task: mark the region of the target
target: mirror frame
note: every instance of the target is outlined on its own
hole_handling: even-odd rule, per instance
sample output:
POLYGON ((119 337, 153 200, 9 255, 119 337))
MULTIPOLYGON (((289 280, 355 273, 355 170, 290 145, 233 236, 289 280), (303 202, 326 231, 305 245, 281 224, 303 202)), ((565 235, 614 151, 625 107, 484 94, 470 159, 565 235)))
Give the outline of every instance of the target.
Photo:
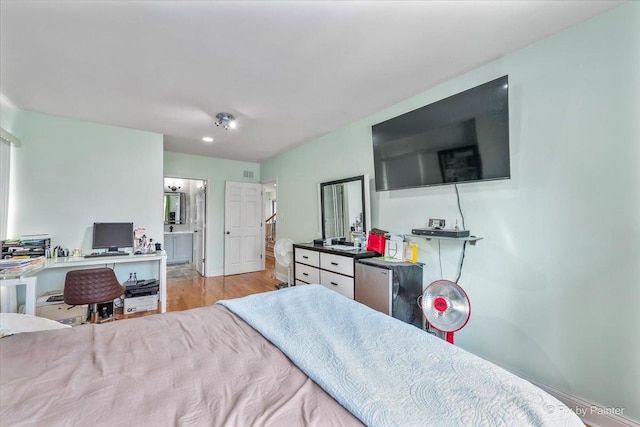
MULTIPOLYGON (((363 230, 366 234, 371 228, 370 203, 370 191, 369 178, 367 174, 327 182, 323 182, 318 185, 319 197, 319 217, 322 234, 322 238, 326 239, 324 212, 324 188, 331 185, 347 183, 357 181, 361 182, 361 200, 363 212, 363 230)), ((348 236, 340 236, 343 237, 350 237, 348 236)))
MULTIPOLYGON (((164 221, 164 225, 181 225, 186 223, 186 194, 183 192, 164 192, 164 197, 178 195, 180 199, 180 215, 176 222, 164 221)), ((163 213, 163 217, 165 216, 163 213)))

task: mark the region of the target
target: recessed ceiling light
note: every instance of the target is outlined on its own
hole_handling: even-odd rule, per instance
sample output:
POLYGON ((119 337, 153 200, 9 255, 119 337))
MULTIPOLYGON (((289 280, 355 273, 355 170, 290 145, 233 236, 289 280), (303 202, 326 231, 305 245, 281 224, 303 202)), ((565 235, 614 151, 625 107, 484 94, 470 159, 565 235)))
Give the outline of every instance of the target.
POLYGON ((203 136, 202 141, 207 142, 213 142, 213 138, 211 137, 204 137, 203 136))

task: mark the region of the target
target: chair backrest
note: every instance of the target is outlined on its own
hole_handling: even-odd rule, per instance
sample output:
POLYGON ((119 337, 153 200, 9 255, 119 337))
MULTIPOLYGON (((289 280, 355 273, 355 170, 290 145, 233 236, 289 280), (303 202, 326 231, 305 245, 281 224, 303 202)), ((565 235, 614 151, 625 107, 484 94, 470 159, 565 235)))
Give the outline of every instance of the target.
POLYGON ((71 305, 78 305, 100 303, 110 301, 124 294, 125 290, 123 286, 119 283, 112 269, 106 268, 98 268, 94 269, 76 270, 70 271, 66 274, 64 290, 64 303, 71 305))

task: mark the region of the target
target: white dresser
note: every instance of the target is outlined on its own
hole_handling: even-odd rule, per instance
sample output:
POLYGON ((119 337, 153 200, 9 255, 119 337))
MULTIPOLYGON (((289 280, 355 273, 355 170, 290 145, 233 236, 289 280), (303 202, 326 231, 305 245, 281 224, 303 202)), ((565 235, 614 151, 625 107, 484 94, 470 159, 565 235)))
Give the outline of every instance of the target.
POLYGON ((320 284, 354 300, 355 276, 355 260, 377 256, 377 253, 364 250, 341 250, 307 244, 294 244, 294 276, 296 285, 313 284, 320 284))

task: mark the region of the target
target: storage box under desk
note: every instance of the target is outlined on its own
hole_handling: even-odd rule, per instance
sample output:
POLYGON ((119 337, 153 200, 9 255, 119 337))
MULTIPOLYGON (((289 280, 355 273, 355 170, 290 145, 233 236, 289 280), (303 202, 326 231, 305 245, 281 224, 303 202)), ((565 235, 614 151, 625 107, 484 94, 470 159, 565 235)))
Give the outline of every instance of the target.
POLYGON ((149 295, 137 297, 127 298, 124 299, 124 306, 123 311, 125 315, 145 311, 150 311, 158 309, 158 295, 157 294, 153 295, 149 295))
POLYGON ((73 306, 60 302, 61 303, 50 304, 36 307, 36 316, 51 319, 67 325, 78 325, 87 319, 87 305, 77 305, 73 306))

